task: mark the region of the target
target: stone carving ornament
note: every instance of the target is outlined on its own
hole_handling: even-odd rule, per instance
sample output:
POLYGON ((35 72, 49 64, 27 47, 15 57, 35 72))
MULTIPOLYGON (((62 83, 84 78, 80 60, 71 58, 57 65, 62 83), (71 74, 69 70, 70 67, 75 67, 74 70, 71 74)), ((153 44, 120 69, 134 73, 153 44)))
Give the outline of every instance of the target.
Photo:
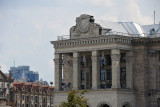
POLYGON ((80 16, 82 17, 79 17, 76 19, 77 27, 80 33, 84 33, 90 31, 88 30, 92 30, 90 29, 94 22, 93 16, 83 15, 80 16))
POLYGON ((96 35, 100 35, 102 30, 102 27, 98 24, 94 23, 94 17, 89 15, 83 14, 81 15, 79 16, 81 17, 77 17, 76 20, 76 26, 71 27, 70 32, 71 39, 72 38, 81 38, 76 36, 87 37, 90 35, 94 36, 96 35))

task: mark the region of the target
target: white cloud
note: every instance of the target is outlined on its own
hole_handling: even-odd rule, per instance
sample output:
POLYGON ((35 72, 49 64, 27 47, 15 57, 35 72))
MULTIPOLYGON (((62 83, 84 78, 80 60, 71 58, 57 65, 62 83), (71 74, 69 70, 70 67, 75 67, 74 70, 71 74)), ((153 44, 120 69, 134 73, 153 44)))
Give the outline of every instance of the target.
POLYGON ((4 73, 8 73, 8 69, 6 65, 0 62, 0 68, 1 66, 0 70, 4 73))
POLYGON ((93 4, 94 5, 99 6, 110 7, 114 5, 114 4, 112 0, 88 0, 88 2, 93 4))
POLYGON ((54 61, 53 60, 49 60, 48 64, 50 69, 54 70, 54 61))
MULTIPOLYGON (((138 1, 140 0, 123 0, 121 1, 113 0, 111 1, 115 4, 113 5, 108 5, 110 6, 109 9, 111 9, 104 14, 101 15, 103 16, 98 17, 98 18, 109 21, 113 21, 117 22, 118 20, 118 22, 123 21, 121 22, 131 21, 141 24, 152 24, 152 22, 153 22, 151 17, 150 16, 146 16, 142 13, 138 4, 138 1)), ((108 9, 107 4, 106 6, 104 2, 104 5, 100 5, 103 6, 100 8, 104 8, 108 9)), ((94 0, 96 4, 96 1, 98 6, 98 0, 94 0)), ((109 2, 108 2, 109 4, 111 3, 109 2)), ((103 3, 102 1, 101 3, 103 3)))

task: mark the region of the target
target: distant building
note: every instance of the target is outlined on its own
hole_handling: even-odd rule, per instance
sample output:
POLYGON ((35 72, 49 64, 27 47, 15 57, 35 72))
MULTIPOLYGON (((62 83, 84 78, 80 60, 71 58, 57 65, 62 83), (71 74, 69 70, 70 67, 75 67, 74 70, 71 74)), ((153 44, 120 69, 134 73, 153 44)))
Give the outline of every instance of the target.
POLYGON ((13 94, 14 100, 14 104, 15 106, 13 107, 53 107, 53 102, 54 88, 53 86, 41 85, 37 83, 38 84, 34 83, 26 83, 18 82, 14 82, 13 85, 13 90, 14 96, 13 94))
POLYGON ((11 89, 13 80, 11 75, 9 76, 8 76, 5 74, 0 70, 0 107, 11 107, 9 106, 11 102, 10 98, 11 99, 10 95, 10 91, 12 91, 12 87, 11 89))
POLYGON ((34 81, 39 80, 39 74, 40 73, 31 71, 29 66, 19 66, 17 67, 10 67, 9 73, 10 72, 12 72, 13 76, 14 79, 17 80, 22 80, 20 79, 25 78, 26 81, 29 82, 36 82, 34 81))
POLYGON ((42 79, 40 80, 38 80, 34 82, 34 83, 42 85, 46 85, 49 86, 49 85, 47 81, 43 81, 42 79))

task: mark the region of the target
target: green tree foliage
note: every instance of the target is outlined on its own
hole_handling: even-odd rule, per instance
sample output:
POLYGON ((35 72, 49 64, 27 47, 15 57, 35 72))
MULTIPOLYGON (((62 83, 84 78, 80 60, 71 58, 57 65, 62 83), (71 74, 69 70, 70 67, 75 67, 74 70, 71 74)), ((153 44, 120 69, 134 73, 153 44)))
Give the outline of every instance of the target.
POLYGON ((75 90, 70 90, 68 93, 68 97, 66 102, 62 102, 60 106, 58 107, 87 107, 87 101, 87 100, 89 100, 84 97, 84 93, 89 92, 86 90, 81 91, 75 90))

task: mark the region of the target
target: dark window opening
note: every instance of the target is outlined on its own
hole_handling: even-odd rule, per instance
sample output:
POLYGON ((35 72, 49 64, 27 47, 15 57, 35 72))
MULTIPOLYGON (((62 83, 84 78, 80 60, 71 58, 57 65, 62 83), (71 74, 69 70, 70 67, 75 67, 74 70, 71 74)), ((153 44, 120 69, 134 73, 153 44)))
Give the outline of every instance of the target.
POLYGON ((85 87, 82 83, 81 85, 81 88, 82 90, 86 88, 85 87))
POLYGON ((125 63, 126 61, 126 54, 125 53, 121 53, 120 62, 125 63))
POLYGON ((111 56, 109 55, 107 55, 107 65, 111 65, 111 56))
POLYGON ((121 68, 120 78, 121 88, 126 88, 126 68, 121 68))
POLYGON ((112 73, 110 69, 108 69, 107 72, 107 88, 111 88, 112 84, 112 73))
POLYGON ((82 69, 81 74, 81 79, 82 81, 85 80, 85 73, 82 69))

